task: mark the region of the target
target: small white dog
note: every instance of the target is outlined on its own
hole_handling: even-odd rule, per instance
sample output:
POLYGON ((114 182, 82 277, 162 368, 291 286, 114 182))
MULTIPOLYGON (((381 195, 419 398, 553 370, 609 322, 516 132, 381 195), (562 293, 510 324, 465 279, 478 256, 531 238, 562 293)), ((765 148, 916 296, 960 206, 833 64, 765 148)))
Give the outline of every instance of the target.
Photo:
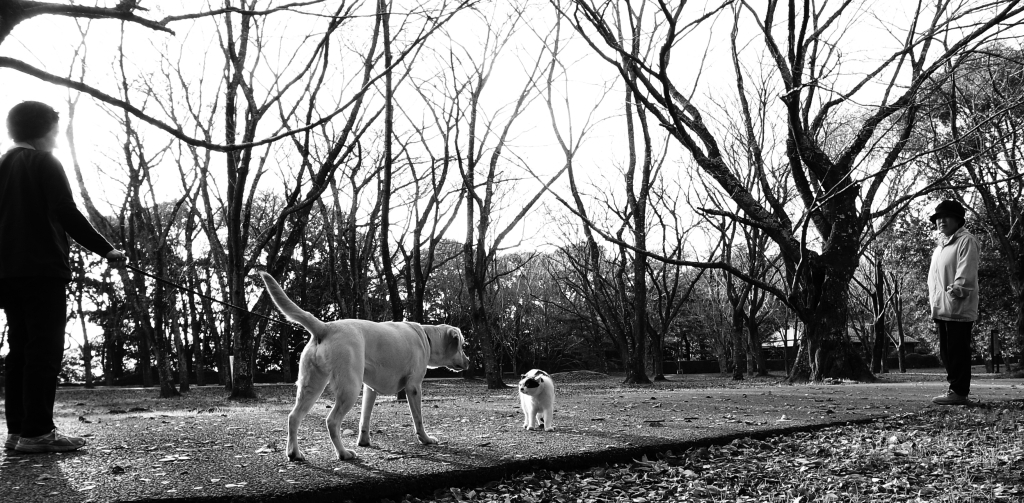
POLYGON ((427 369, 443 366, 459 371, 469 368, 469 360, 463 352, 464 337, 459 329, 448 325, 422 325, 410 322, 389 322, 381 323, 352 319, 325 323, 300 308, 289 299, 280 286, 268 273, 260 272, 272 301, 287 318, 303 326, 312 336, 301 354, 295 404, 288 418, 287 455, 291 461, 303 461, 304 457, 297 440, 298 427, 330 381, 335 395, 335 403, 326 420, 328 432, 340 461, 352 459, 356 456, 341 444, 340 423, 355 403, 362 383, 363 395, 358 446, 370 446, 370 416, 378 393, 393 395, 403 388, 406 392, 416 434, 422 444, 436 444, 438 440, 424 431, 421 412, 421 384, 427 369))
POLYGON ((523 375, 523 379, 519 383, 519 394, 522 410, 525 417, 523 427, 528 430, 543 428, 546 432, 554 430, 553 419, 555 391, 553 380, 545 371, 534 369, 523 375))

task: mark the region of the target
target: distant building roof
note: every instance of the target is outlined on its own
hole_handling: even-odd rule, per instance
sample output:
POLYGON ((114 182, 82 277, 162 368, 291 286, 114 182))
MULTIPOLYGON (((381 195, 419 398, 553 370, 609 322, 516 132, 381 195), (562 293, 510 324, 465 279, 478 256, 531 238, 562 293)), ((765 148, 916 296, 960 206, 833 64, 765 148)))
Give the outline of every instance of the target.
MULTIPOLYGON (((789 346, 793 346, 797 344, 799 339, 799 332, 793 327, 789 327, 784 330, 780 330, 772 333, 763 339, 762 344, 765 347, 778 347, 789 346), (785 336, 785 342, 782 340, 785 336)), ((920 342, 919 339, 904 335, 904 344, 916 344, 920 342)), ((848 329, 848 332, 851 337, 856 336, 855 332, 851 329, 848 329)))

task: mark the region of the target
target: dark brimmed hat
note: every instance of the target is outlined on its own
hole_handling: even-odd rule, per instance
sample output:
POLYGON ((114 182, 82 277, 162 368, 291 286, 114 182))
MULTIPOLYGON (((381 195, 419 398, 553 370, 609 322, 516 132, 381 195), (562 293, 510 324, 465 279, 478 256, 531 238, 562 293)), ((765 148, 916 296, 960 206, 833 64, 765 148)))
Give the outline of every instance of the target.
POLYGON ((965 216, 966 212, 963 206, 959 202, 951 200, 944 200, 937 205, 934 212, 929 219, 933 224, 937 218, 944 217, 952 217, 958 219, 961 225, 965 224, 965 216))

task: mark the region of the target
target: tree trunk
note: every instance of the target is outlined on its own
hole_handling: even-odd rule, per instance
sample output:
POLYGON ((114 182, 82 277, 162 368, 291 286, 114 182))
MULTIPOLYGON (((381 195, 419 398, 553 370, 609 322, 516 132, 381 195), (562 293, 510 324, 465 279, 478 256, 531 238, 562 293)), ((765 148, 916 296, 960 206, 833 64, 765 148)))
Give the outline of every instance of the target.
MULTIPOLYGON (((231 325, 231 347, 234 358, 234 368, 231 375, 231 399, 248 399, 257 398, 254 382, 254 369, 252 364, 255 354, 251 317, 248 312, 237 309, 230 309, 231 325)), ((231 305, 243 307, 249 305, 246 297, 245 278, 246 267, 244 257, 245 248, 242 237, 240 206, 232 204, 229 213, 228 224, 228 257, 229 267, 227 273, 229 285, 229 297, 231 305)), ((240 190, 239 183, 232 175, 228 191, 233 193, 240 190)), ((240 195, 237 203, 241 204, 240 195)))
POLYGON ((730 374, 730 364, 728 354, 724 352, 720 352, 716 356, 719 366, 719 373, 724 376, 730 374))
POLYGON ((147 303, 142 300, 145 296, 145 283, 140 274, 131 275, 123 274, 122 278, 125 294, 133 308, 136 315, 136 322, 141 336, 139 340, 139 352, 138 356, 141 369, 143 386, 148 387, 153 386, 151 371, 151 353, 157 357, 157 369, 161 376, 160 382, 161 388, 160 397, 165 398, 178 395, 173 386, 173 382, 169 382, 169 387, 165 385, 162 366, 164 355, 163 349, 158 342, 159 337, 153 325, 147 303))
POLYGON ((192 337, 192 357, 194 364, 193 368, 195 373, 197 386, 202 386, 206 384, 205 375, 205 357, 201 321, 201 314, 198 310, 195 293, 198 288, 198 279, 193 252, 193 246, 196 229, 197 212, 193 206, 186 219, 186 235, 188 239, 186 250, 186 258, 188 279, 187 284, 189 288, 186 294, 187 303, 188 321, 192 337))
POLYGON ((808 344, 806 335, 807 329, 806 324, 804 331, 800 332, 796 355, 789 373, 788 382, 806 382, 811 374, 810 357, 808 349, 808 344))
POLYGON ((151 337, 148 332, 153 330, 149 324, 147 315, 147 323, 141 327, 141 336, 139 339, 138 364, 138 368, 141 373, 142 383, 143 387, 153 387, 151 355, 152 351, 150 344, 151 337))
POLYGON ((656 382, 661 381, 666 381, 667 379, 664 374, 664 362, 665 358, 664 353, 664 334, 656 330, 651 330, 651 347, 653 358, 653 370, 654 376, 653 380, 656 382))
MULTIPOLYGON (((248 233, 246 213, 247 192, 246 188, 250 173, 252 154, 251 149, 226 151, 225 164, 227 179, 227 193, 225 198, 226 258, 227 296, 230 304, 242 307, 248 306, 245 287, 246 265, 245 257, 248 233)), ((230 13, 225 13, 224 22, 228 35, 225 41, 225 68, 224 133, 225 143, 229 145, 251 141, 255 136, 256 123, 259 119, 258 111, 253 109, 247 99, 240 113, 238 99, 240 89, 245 96, 244 68, 250 42, 250 31, 254 24, 252 14, 241 14, 238 35, 234 34, 235 26, 230 13), (240 128, 238 121, 240 114, 245 122, 240 128)), ((230 355, 234 356, 234 364, 231 373, 231 399, 245 399, 257 397, 254 385, 254 370, 251 364, 255 351, 250 313, 230 308, 228 316, 230 322, 226 336, 230 335, 230 355)))
POLYGON ((750 371, 751 375, 766 376, 769 374, 761 342, 761 337, 759 332, 760 325, 757 320, 755 312, 752 312, 747 321, 748 324, 747 329, 748 336, 747 340, 748 350, 748 360, 753 360, 755 369, 750 371))
POLYGON ((190 382, 188 364, 189 359, 187 341, 183 339, 179 321, 176 315, 177 309, 171 309, 172 318, 170 322, 172 335, 178 358, 179 392, 183 393, 190 391, 190 382))
POLYGON ((731 324, 732 344, 732 354, 733 358, 732 367, 732 380, 744 380, 744 368, 745 362, 743 361, 744 349, 744 318, 741 310, 743 306, 734 306, 732 310, 731 324))
POLYGON ((903 307, 902 292, 898 291, 894 298, 895 303, 894 308, 898 338, 897 351, 898 365, 900 373, 906 373, 907 369, 905 359, 906 355, 905 336, 903 322, 903 307))
POLYGON ((850 339, 847 332, 848 321, 847 288, 836 287, 824 290, 813 316, 802 320, 805 325, 806 336, 801 345, 801 352, 807 351, 805 361, 797 361, 794 368, 797 372, 791 381, 803 381, 810 380, 816 382, 829 378, 849 379, 857 381, 872 382, 876 380, 863 360, 860 353, 850 339), (806 368, 807 374, 801 374, 806 368))
POLYGON ((157 359, 157 367, 160 384, 160 398, 166 398, 181 396, 179 392, 174 386, 174 382, 171 364, 168 355, 168 348, 165 347, 163 334, 153 331, 153 335, 158 339, 152 341, 152 346, 157 359))
MULTIPOLYGON (((258 398, 255 387, 255 369, 252 361, 255 356, 251 316, 248 312, 232 309, 234 313, 231 340, 234 356, 234 367, 231 377, 231 399, 253 399, 258 398)), ((247 305, 244 296, 244 279, 239 275, 233 275, 232 280, 233 285, 231 294, 232 304, 238 306, 247 305)))
POLYGON ((218 372, 218 384, 224 386, 226 390, 230 391, 230 365, 228 356, 230 345, 228 336, 230 316, 225 316, 225 325, 223 329, 219 329, 213 310, 212 303, 209 299, 212 295, 212 287, 210 283, 211 278, 207 276, 205 283, 204 297, 200 297, 200 303, 202 310, 202 315, 209 333, 209 339, 213 345, 213 352, 218 372))
POLYGON ((872 328, 873 337, 871 371, 874 373, 884 372, 884 366, 886 343, 887 334, 885 332, 884 321, 876 318, 872 328))
POLYGON ((882 254, 876 251, 874 259, 874 291, 870 293, 873 319, 872 332, 874 337, 872 351, 871 369, 872 373, 886 372, 886 344, 888 336, 886 328, 886 302, 884 274, 882 262, 882 254))
POLYGON ((108 310, 107 318, 102 325, 104 333, 103 342, 103 358, 104 380, 106 385, 111 386, 115 384, 116 380, 123 376, 124 362, 124 354, 123 339, 120 333, 121 325, 120 318, 121 306, 116 303, 113 285, 111 281, 110 270, 106 269, 103 274, 103 289, 107 299, 108 310))
POLYGON ((204 342, 205 338, 200 334, 198 313, 192 313, 193 319, 192 318, 193 327, 193 347, 194 371, 196 375, 196 382, 197 386, 206 386, 206 371, 205 348, 206 344, 204 342))
MULTIPOLYGON (((83 341, 81 348, 84 370, 85 388, 93 388, 92 359, 93 361, 92 346, 89 339, 87 325, 83 307, 84 285, 84 262, 79 262, 83 266, 81 271, 79 271, 75 295, 77 315, 81 326, 83 341)), ((77 258, 84 260, 80 251, 77 258)))
POLYGON ((470 288, 472 322, 474 329, 474 335, 479 342, 484 355, 485 375, 488 389, 503 389, 508 387, 504 382, 489 322, 484 304, 482 287, 470 288))
MULTIPOLYGON (((1018 371, 1024 371, 1024 281, 1012 281, 1011 284, 1014 285, 1014 289, 1016 296, 1016 300, 1017 314, 1015 322, 1015 332, 1016 346, 1018 350, 1018 354, 1017 367, 1018 371)), ((1006 369, 1009 371, 1009 364, 1006 369)))
MULTIPOLYGON (((805 362, 798 361, 793 368, 798 371, 789 378, 793 382, 802 382, 808 380, 819 382, 825 379, 845 379, 862 382, 874 382, 875 378, 855 345, 849 337, 849 287, 859 263, 858 246, 860 235, 856 232, 835 230, 829 244, 820 255, 809 255, 801 268, 802 274, 790 283, 797 285, 791 299, 805 328, 801 348, 803 352, 806 346, 807 358, 805 362)), ((846 193, 829 204, 853 204, 842 201, 853 196, 846 193)), ((847 215, 843 220, 856 215, 847 215)))
MULTIPOLYGON (((628 86, 625 95, 626 115, 626 131, 629 149, 628 166, 625 176, 627 200, 632 213, 633 235, 634 243, 632 276, 633 284, 633 297, 632 342, 630 364, 627 368, 626 383, 650 384, 646 370, 647 308, 648 293, 647 288, 647 211, 653 159, 652 146, 644 107, 636 107, 636 112, 641 128, 643 143, 643 159, 638 163, 635 141, 635 128, 633 120, 633 92, 628 86), (634 182, 637 164, 641 167, 639 190, 634 190, 634 182)), ((631 50, 634 55, 639 53, 638 38, 635 38, 631 50)), ((635 80, 636 76, 627 72, 627 77, 635 80)), ((627 253, 622 253, 623 260, 627 259, 627 253)))
MULTIPOLYGON (((162 285, 158 282, 154 291, 154 297, 157 301, 153 303, 154 318, 153 327, 148 331, 150 347, 156 357, 158 378, 161 398, 168 398, 181 395, 174 385, 174 380, 169 353, 170 349, 166 332, 166 323, 164 318, 167 313, 167 307, 162 285)), ((158 273, 163 276, 164 270, 160 261, 158 259, 158 273)))
POLYGON ((112 386, 116 384, 116 379, 122 376, 119 365, 123 365, 123 353, 118 353, 118 344, 116 340, 116 332, 108 329, 104 331, 103 369, 104 375, 104 384, 108 386, 112 386))
MULTIPOLYGON (((788 335, 790 315, 789 309, 788 311, 787 309, 784 321, 782 335, 782 340, 784 371, 788 377, 790 374, 790 365, 788 357, 788 352, 789 342, 788 335)), ((794 344, 798 331, 798 321, 794 320, 794 326, 793 330, 794 338, 794 344)))
MULTIPOLYGON (((197 386, 204 386, 206 383, 205 375, 206 371, 205 354, 203 342, 204 338, 201 333, 200 314, 197 310, 197 306, 195 302, 194 293, 190 290, 188 293, 188 301, 189 323, 192 336, 192 347, 193 369, 196 376, 196 382, 197 386)), ((192 285, 196 284, 193 281, 192 285)))
MULTIPOLYGON (((651 381, 647 374, 646 362, 647 316, 646 309, 647 299, 646 276, 646 261, 643 255, 635 252, 633 259, 633 312, 630 356, 626 371, 625 383, 636 384, 649 384, 651 381)), ((644 231, 638 228, 635 235, 638 240, 643 239, 644 231)))
POLYGON ((380 15, 383 34, 385 98, 385 104, 383 168, 380 194, 381 200, 381 223, 380 236, 381 266, 389 296, 392 321, 404 321, 404 307, 401 297, 390 251, 390 204, 392 188, 393 157, 392 150, 393 112, 394 107, 392 73, 392 60, 389 23, 389 9, 386 0, 378 0, 378 11, 380 15))

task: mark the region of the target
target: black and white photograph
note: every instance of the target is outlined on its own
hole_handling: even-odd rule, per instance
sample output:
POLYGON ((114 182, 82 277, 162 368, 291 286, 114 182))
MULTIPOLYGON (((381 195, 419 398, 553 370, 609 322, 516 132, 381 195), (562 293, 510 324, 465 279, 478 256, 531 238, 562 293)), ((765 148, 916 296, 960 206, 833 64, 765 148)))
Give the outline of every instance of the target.
POLYGON ((1024 502, 1024 1, 1012 0, 0 0, 0 303, 0 499, 21 502, 378 502, 609 503, 1024 502))

